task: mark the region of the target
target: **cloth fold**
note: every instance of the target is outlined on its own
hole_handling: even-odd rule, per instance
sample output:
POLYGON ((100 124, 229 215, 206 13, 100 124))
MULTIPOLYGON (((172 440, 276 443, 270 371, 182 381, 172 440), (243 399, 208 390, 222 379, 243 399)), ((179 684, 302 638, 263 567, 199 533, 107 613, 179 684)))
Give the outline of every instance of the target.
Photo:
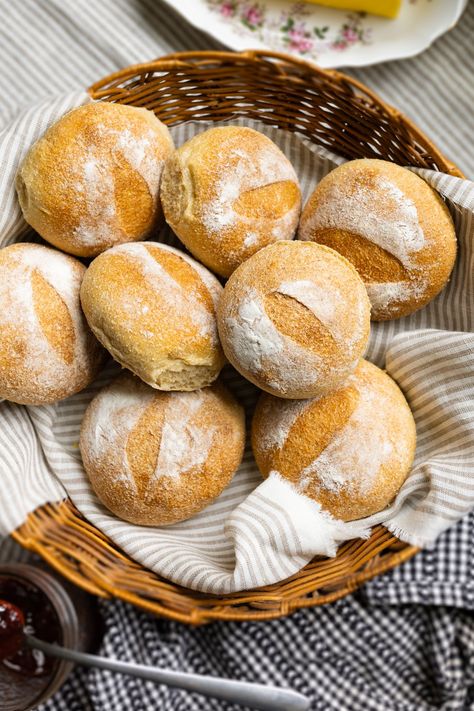
MULTIPOLYGON (((474 505, 472 456, 474 397, 472 386, 472 269, 474 184, 426 170, 421 175, 444 196, 455 217, 461 250, 450 284, 427 308, 401 320, 373 325, 367 357, 390 373, 406 394, 417 421, 419 445, 413 470, 391 508, 367 519, 349 524, 333 521, 312 502, 274 475, 262 483, 248 445, 242 465, 228 488, 211 506, 190 520, 164 528, 148 528, 131 525, 112 516, 95 497, 81 464, 77 443, 82 415, 91 398, 117 371, 117 365, 110 364, 91 387, 65 401, 46 407, 23 407, 4 402, 0 406, 0 421, 4 435, 0 443, 0 474, 4 485, 0 492, 0 528, 5 533, 21 523, 27 513, 40 504, 69 495, 81 512, 137 561, 174 582, 200 591, 222 594, 272 583, 299 571, 314 555, 334 555, 341 540, 367 535, 372 525, 382 522, 408 542, 426 546, 474 505)), ((0 183, 4 188, 0 245, 25 237, 26 228, 11 191, 15 170, 28 145, 38 137, 49 123, 73 106, 89 100, 83 92, 56 98, 29 111, 0 134, 0 183)), ((299 136, 252 121, 242 119, 233 123, 254 126, 276 142, 295 166, 305 199, 323 176, 342 160, 299 136)), ((223 378, 251 413, 257 390, 229 368, 223 378)), ((189 123, 171 128, 177 146, 209 126, 204 123, 189 123)), ((168 228, 157 239, 180 246, 168 228)))

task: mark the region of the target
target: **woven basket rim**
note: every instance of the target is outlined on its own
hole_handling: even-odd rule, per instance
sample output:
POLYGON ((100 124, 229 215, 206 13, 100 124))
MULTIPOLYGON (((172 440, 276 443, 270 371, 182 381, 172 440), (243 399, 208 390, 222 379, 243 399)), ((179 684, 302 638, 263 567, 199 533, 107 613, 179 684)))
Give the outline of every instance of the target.
MULTIPOLYGON (((275 619, 302 608, 333 602, 356 590, 360 585, 406 561, 418 552, 418 548, 402 542, 383 526, 375 526, 371 538, 361 544, 359 540, 349 541, 341 546, 338 556, 333 559, 315 559, 289 579, 273 585, 223 596, 198 593, 161 578, 132 559, 80 514, 70 500, 46 504, 29 514, 25 522, 12 533, 12 537, 24 547, 38 553, 54 568, 72 582, 89 591, 104 598, 119 598, 147 611, 170 619, 195 625, 218 620, 239 621, 275 619), (313 583, 313 570, 320 566, 329 572, 322 575, 322 584, 313 583), (330 573, 344 568, 345 573, 337 578, 338 584, 323 582, 332 579, 330 573)), ((421 147, 446 173, 458 177, 465 177, 455 164, 448 160, 416 124, 358 80, 336 70, 323 69, 305 60, 279 52, 250 49, 244 52, 220 51, 193 51, 172 53, 151 61, 128 66, 93 83, 87 91, 94 100, 123 98, 125 88, 118 86, 129 79, 193 68, 201 66, 258 64, 277 75, 286 76, 286 71, 291 73, 290 80, 297 82, 301 78, 318 79, 346 91, 348 96, 366 96, 368 109, 374 107, 387 117, 409 137, 415 150, 421 147)), ((181 122, 170 120, 170 124, 181 122)))
POLYGON ((164 72, 177 68, 186 68, 190 60, 201 59, 220 61, 227 60, 231 62, 239 61, 253 63, 257 59, 263 59, 278 60, 290 66, 298 67, 321 77, 331 77, 338 83, 346 84, 356 89, 370 98, 373 103, 395 119, 404 123, 421 145, 427 148, 430 154, 440 163, 446 166, 446 173, 461 178, 465 177, 455 163, 451 161, 442 153, 428 136, 404 113, 383 99, 361 81, 336 69, 324 69, 306 60, 281 52, 257 49, 249 49, 241 52, 227 51, 187 51, 171 53, 150 61, 129 65, 98 80, 88 87, 87 92, 96 99, 101 99, 101 90, 104 86, 123 79, 130 75, 158 71, 164 72))
MULTIPOLYGON (((348 574, 344 579, 344 585, 335 590, 328 590, 316 597, 307 596, 306 591, 302 597, 282 598, 278 593, 279 587, 293 580, 296 588, 300 577, 312 565, 313 561, 288 579, 279 582, 245 591, 231 593, 225 596, 191 590, 164 578, 141 566, 83 516, 68 498, 59 502, 45 504, 32 511, 25 522, 11 533, 11 537, 24 548, 39 555, 55 570, 69 581, 88 592, 104 599, 116 598, 129 603, 144 611, 176 621, 196 626, 219 620, 232 621, 264 621, 277 619, 300 609, 334 602, 356 591, 360 586, 377 576, 389 571, 413 557, 420 549, 400 541, 383 525, 375 526, 370 540, 375 539, 372 548, 380 554, 396 542, 398 550, 383 558, 375 564, 348 574), (99 545, 111 556, 125 562, 135 572, 142 571, 160 587, 163 603, 150 595, 132 591, 126 588, 118 589, 116 583, 108 579, 108 574, 96 571, 94 560, 80 548, 73 550, 61 541, 61 525, 70 526, 80 545, 89 538, 99 545), (178 604, 174 609, 169 607, 166 597, 193 599, 193 606, 189 609, 178 604), (272 602, 279 602, 278 609, 273 607, 272 602)), ((358 542, 354 539, 341 545, 341 553, 358 542)), ((338 561, 334 559, 327 559, 330 564, 338 561)))

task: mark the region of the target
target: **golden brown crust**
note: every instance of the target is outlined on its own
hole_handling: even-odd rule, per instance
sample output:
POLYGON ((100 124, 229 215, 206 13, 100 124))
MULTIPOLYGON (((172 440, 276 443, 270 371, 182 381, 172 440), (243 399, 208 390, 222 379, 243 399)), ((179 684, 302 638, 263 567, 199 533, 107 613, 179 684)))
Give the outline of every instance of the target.
POLYGON ((0 313, 0 397, 21 404, 41 405, 55 402, 80 391, 92 381, 101 366, 105 354, 89 329, 80 307, 79 292, 85 268, 78 260, 54 250, 35 244, 21 243, 0 249, 0 299, 2 306, 0 313))
POLYGON ((81 429, 80 448, 85 468, 94 490, 104 505, 119 517, 136 524, 161 526, 187 519, 209 505, 226 487, 240 464, 245 444, 245 422, 243 409, 220 383, 192 393, 167 393, 154 391, 129 373, 124 373, 98 394, 90 404, 85 414, 81 429))
POLYGON ((54 287, 50 285, 37 269, 34 269, 31 274, 32 295, 34 307, 41 331, 51 347, 56 353, 68 366, 74 361, 74 350, 75 340, 74 325, 67 306, 54 287))
POLYGON ((366 347, 369 331, 370 306, 365 288, 355 269, 337 252, 311 242, 282 241, 263 249, 237 268, 226 284, 218 309, 218 324, 222 345, 228 359, 241 374, 262 389, 280 397, 292 399, 321 396, 339 386, 355 368, 366 347))
POLYGON ((228 277, 236 267, 261 248, 278 240, 293 239, 301 207, 301 194, 294 169, 279 148, 267 137, 257 131, 245 127, 229 126, 210 129, 194 137, 178 149, 166 162, 161 189, 161 198, 166 219, 177 235, 194 256, 216 273, 228 277))
POLYGON ((218 340, 215 312, 215 302, 222 289, 219 283, 207 270, 185 254, 165 245, 150 242, 123 245, 110 249, 95 259, 88 268, 81 291, 81 301, 88 323, 100 342, 106 347, 115 359, 153 387, 165 390, 193 390, 208 385, 216 379, 224 363, 224 356, 218 340))
POLYGON ((311 240, 337 250, 355 266, 367 286, 372 304, 372 320, 384 320, 402 317, 422 308, 443 289, 451 273, 456 255, 456 239, 453 222, 448 209, 438 194, 423 180, 411 171, 386 161, 362 159, 347 162, 329 173, 318 185, 304 207, 298 233, 298 239, 311 240))
POLYGON ((94 256, 112 245, 144 239, 149 236, 162 217, 161 205, 159 199, 159 186, 164 162, 173 150, 173 143, 168 130, 151 111, 141 108, 104 102, 87 104, 69 112, 47 130, 43 136, 30 148, 18 171, 16 185, 19 199, 26 221, 47 241, 66 252, 80 256, 94 256))
POLYGON ((282 448, 260 448, 260 439, 265 437, 265 429, 272 423, 277 423, 281 411, 285 409, 285 405, 278 398, 266 393, 262 394, 258 401, 253 418, 251 434, 252 446, 259 469, 263 476, 267 476, 273 470, 284 472, 284 476, 294 483, 298 482, 301 471, 319 455, 329 443, 336 432, 344 426, 357 405, 358 395, 354 386, 348 385, 316 400, 309 400, 301 408, 291 430, 291 436, 287 437, 282 448))
POLYGON ((252 447, 258 467, 264 478, 273 470, 293 483, 299 491, 319 502, 323 508, 337 518, 346 521, 363 518, 386 508, 394 498, 408 475, 413 460, 416 443, 416 428, 409 406, 397 385, 386 373, 363 359, 344 387, 322 398, 296 402, 284 401, 266 394, 262 395, 257 405, 252 424, 252 447))

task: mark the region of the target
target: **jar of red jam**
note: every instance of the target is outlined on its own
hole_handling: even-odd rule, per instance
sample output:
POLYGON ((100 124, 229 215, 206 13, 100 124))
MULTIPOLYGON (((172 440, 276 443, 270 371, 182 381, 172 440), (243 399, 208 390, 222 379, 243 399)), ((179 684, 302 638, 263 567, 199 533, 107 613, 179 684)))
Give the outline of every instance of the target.
MULTIPOLYGON (((30 565, 12 563, 0 565, 0 599, 17 607, 24 614, 25 632, 45 641, 82 651, 93 651, 97 641, 97 632, 100 627, 94 598, 66 582, 47 569, 30 565)), ((72 668, 72 664, 46 656, 38 650, 30 649, 24 641, 16 653, 5 658, 0 649, 0 701, 1 711, 27 711, 36 707, 55 693, 64 682, 72 668)))

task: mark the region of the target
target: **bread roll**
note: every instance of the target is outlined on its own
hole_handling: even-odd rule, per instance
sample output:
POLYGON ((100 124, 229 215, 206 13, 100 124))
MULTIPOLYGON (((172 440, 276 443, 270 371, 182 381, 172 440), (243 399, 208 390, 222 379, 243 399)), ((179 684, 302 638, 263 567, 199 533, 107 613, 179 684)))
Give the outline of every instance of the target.
POLYGON ((212 383, 217 377, 225 361, 218 339, 215 310, 222 287, 213 275, 187 255, 167 245, 151 242, 121 245, 108 250, 95 259, 88 268, 81 290, 81 298, 83 309, 92 331, 116 360, 154 388, 165 390, 194 390, 212 383))
POLYGON ((19 243, 0 249, 0 397, 20 404, 41 405, 55 402, 81 390, 93 380, 103 360, 104 353, 88 328, 81 310, 79 296, 81 282, 86 269, 78 260, 52 249, 35 244, 19 243))
POLYGON ((408 315, 426 305, 443 289, 452 271, 456 254, 456 240, 454 226, 448 209, 440 197, 425 181, 409 170, 385 161, 364 159, 347 162, 329 173, 317 186, 303 210, 298 236, 302 240, 311 240, 335 249, 353 264, 366 284, 372 307, 372 319, 378 321, 397 318, 408 315))
POLYGON ((218 324, 222 345, 227 358, 241 374, 262 389, 280 397, 292 399, 314 397, 324 395, 340 385, 355 368, 366 347, 369 333, 370 306, 363 283, 350 263, 333 250, 311 243, 283 241, 264 248, 239 267, 227 282, 218 306, 218 324))
POLYGON ((278 240, 293 239, 301 208, 301 195, 296 174, 288 159, 269 138, 251 128, 229 126, 210 129, 186 142, 166 161, 161 190, 161 198, 166 219, 177 235, 194 256, 216 273, 227 277, 246 259, 263 247, 278 240))
POLYGON ((158 120, 152 112, 142 108, 104 102, 87 104, 69 112, 50 128, 29 150, 18 172, 16 183, 19 200, 25 219, 44 239, 65 252, 84 257, 95 256, 112 245, 145 239, 154 230, 162 215, 159 194, 160 179, 164 162, 173 150, 173 143, 167 127, 158 120))
POLYGON ((257 465, 265 478, 272 470, 292 482, 300 492, 320 503, 322 507, 336 518, 347 521, 366 517, 384 509, 391 503, 408 475, 414 456, 416 441, 415 423, 409 407, 402 393, 394 381, 381 370, 366 361, 361 362, 342 388, 322 398, 289 402, 263 394, 257 405, 252 425, 252 445, 257 465))
POLYGON ((221 384, 193 392, 166 393, 153 390, 129 373, 120 376, 93 399, 86 411, 81 430, 80 447, 84 465, 94 490, 104 505, 119 517, 136 524, 145 525, 166 525, 189 518, 212 502, 229 483, 242 458, 245 440, 245 424, 243 410, 221 384))

